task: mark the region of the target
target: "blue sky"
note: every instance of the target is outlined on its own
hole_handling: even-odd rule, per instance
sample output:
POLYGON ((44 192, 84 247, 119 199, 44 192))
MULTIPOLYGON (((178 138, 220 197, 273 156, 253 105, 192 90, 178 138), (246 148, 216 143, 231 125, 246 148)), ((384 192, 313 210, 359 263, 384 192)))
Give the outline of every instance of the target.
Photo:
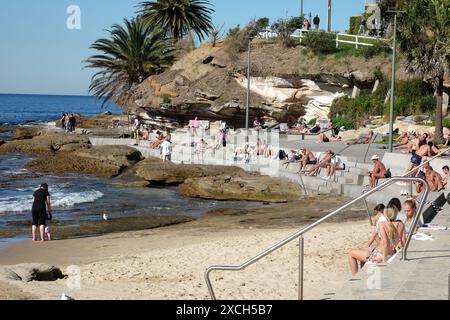
MULTIPOLYGON (((93 70, 83 69, 82 61, 95 52, 88 48, 96 39, 108 35, 103 29, 108 29, 112 24, 121 22, 124 17, 131 18, 134 14, 139 0, 3 0, 0 13, 0 93, 61 94, 86 95, 93 70), (65 26, 69 15, 65 12, 70 5, 78 5, 81 10, 81 30, 70 30, 65 26)), ((299 15, 300 9, 300 0, 210 0, 216 11, 213 17, 214 23, 219 26, 225 23, 225 30, 238 24, 245 25, 250 19, 266 16, 273 20, 287 16, 299 15)), ((365 0, 333 0, 333 30, 345 31, 348 27, 348 17, 361 14, 365 0)), ((304 0, 304 13, 320 14, 324 25, 326 20, 327 0, 304 0)))

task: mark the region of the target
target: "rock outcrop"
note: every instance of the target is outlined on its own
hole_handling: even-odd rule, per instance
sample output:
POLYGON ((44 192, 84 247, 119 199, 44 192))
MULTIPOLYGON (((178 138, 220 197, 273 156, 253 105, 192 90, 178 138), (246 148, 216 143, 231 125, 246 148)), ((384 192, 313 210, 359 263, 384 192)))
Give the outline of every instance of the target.
POLYGON ((19 264, 21 265, 9 266, 0 266, 0 281, 24 281, 22 282, 41 281, 48 282, 57 280, 62 279, 65 277, 60 269, 54 266, 43 264, 19 264))
MULTIPOLYGON (((22 140, 17 140, 9 141, 0 146, 0 153, 14 153, 37 154, 46 154, 55 152, 68 145, 76 145, 80 148, 80 145, 89 145, 89 139, 84 136, 66 134, 59 132, 47 132, 47 133, 38 135, 28 139, 22 140)), ((40 130, 35 133, 39 134, 40 130)))
POLYGON ((235 176, 227 175, 213 176, 199 179, 197 178, 186 180, 179 188, 185 196, 196 198, 222 200, 237 200, 256 201, 277 203, 298 200, 301 196, 302 192, 299 185, 285 179, 275 178, 257 175, 248 174, 244 176, 235 176))
MULTIPOLYGON (((203 120, 217 121, 224 120, 232 125, 241 127, 245 124, 247 79, 247 53, 231 54, 228 47, 215 48, 205 45, 178 59, 176 64, 162 74, 152 76, 133 89, 128 105, 133 116, 138 116, 147 124, 151 126, 175 127, 181 124, 185 124, 196 116, 203 120)), ((374 70, 378 67, 385 70, 386 60, 378 56, 369 61, 363 58, 353 57, 345 63, 330 58, 324 61, 314 56, 301 54, 302 48, 285 49, 273 44, 254 43, 251 75, 250 118, 257 117, 268 123, 293 122, 306 114, 307 119, 319 116, 327 116, 331 101, 341 94, 350 94, 353 86, 371 90, 375 81, 374 70)))
POLYGON ((62 173, 71 172, 78 172, 94 174, 98 176, 112 177, 120 174, 126 169, 131 167, 143 159, 141 153, 133 148, 125 146, 85 146, 81 147, 74 144, 72 145, 66 145, 64 149, 51 155, 42 156, 37 159, 32 161, 26 165, 27 168, 42 172, 62 173))
POLYGON ((135 169, 137 176, 146 180, 153 184, 160 185, 180 185, 190 178, 201 178, 226 174, 234 176, 243 176, 247 174, 243 169, 235 167, 223 166, 186 165, 176 165, 172 163, 163 163, 160 159, 154 158, 148 158, 137 165, 135 169))

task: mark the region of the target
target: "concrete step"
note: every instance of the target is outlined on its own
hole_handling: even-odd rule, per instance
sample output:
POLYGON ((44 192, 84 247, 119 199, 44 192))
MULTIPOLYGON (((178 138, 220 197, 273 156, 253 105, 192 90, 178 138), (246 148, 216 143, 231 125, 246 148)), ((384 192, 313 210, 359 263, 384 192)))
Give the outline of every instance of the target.
MULTIPOLYGON (((422 230, 418 232, 428 232, 436 239, 432 241, 412 241, 408 250, 407 260, 402 262, 400 253, 389 265, 366 265, 359 273, 344 284, 335 294, 324 296, 323 299, 344 300, 449 300, 448 281, 450 266, 450 260, 447 254, 450 250, 450 231, 422 230)), ((450 207, 447 203, 441 212, 433 219, 432 223, 450 227, 450 207)), ((438 201, 444 198, 442 194, 435 193, 429 196, 431 201, 438 201)))

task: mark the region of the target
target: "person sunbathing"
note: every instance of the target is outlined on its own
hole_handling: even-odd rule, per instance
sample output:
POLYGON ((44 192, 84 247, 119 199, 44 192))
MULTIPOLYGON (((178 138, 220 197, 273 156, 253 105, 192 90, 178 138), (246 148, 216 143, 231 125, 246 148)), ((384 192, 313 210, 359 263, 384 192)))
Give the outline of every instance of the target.
POLYGON ((209 146, 204 139, 201 139, 197 146, 197 152, 200 153, 204 153, 209 147, 209 146))
POLYGON ((389 178, 388 172, 386 169, 385 165, 381 162, 379 157, 375 154, 371 159, 373 162, 374 166, 372 170, 373 171, 369 171, 369 186, 367 186, 371 189, 376 187, 377 181, 379 179, 384 179, 389 178))
POLYGON ((417 155, 422 158, 427 157, 432 157, 438 154, 439 152, 439 150, 435 147, 433 141, 432 143, 431 141, 426 144, 422 145, 416 152, 417 155))
POLYGON ((150 144, 150 148, 155 149, 159 148, 159 146, 163 143, 165 139, 162 133, 163 132, 157 131, 156 134, 156 140, 154 141, 150 144))
POLYGON ((288 153, 288 158, 282 165, 282 166, 287 168, 291 163, 296 163, 301 160, 301 156, 294 150, 291 150, 289 154, 288 153))
POLYGON ((447 165, 443 167, 442 170, 444 174, 444 178, 442 179, 442 183, 444 187, 446 187, 449 181, 450 174, 450 170, 449 165, 448 167, 447 165))
POLYGON ((347 145, 367 144, 371 143, 372 139, 373 139, 374 133, 371 129, 367 134, 363 136, 356 141, 351 142, 353 141, 346 142, 347 145))
POLYGON ((391 257, 399 250, 399 248, 404 246, 405 232, 405 226, 401 221, 397 221, 398 210, 395 208, 388 208, 384 210, 383 217, 378 220, 378 230, 376 230, 376 237, 372 236, 366 248, 351 250, 348 255, 349 264, 352 275, 354 276, 358 273, 358 269, 363 267, 368 262, 379 264, 386 264, 391 257), (375 242, 377 244, 372 247, 375 242), (359 261, 360 267, 358 264, 359 261))
POLYGON ((316 164, 312 167, 308 175, 311 176, 317 176, 318 173, 321 168, 327 168, 331 163, 332 157, 334 156, 334 152, 330 150, 327 150, 322 159, 316 164))
POLYGON ((308 133, 308 129, 306 128, 304 124, 297 124, 296 127, 292 128, 289 129, 289 132, 304 134, 308 133))
POLYGON ((324 132, 321 132, 319 135, 319 139, 318 143, 326 143, 330 142, 330 140, 326 135, 324 132))
POLYGON ((430 191, 434 192, 437 191, 439 192, 445 189, 442 181, 443 181, 442 177, 435 171, 433 169, 430 165, 429 163, 428 163, 424 165, 425 179, 430 187, 430 191))
POLYGON ((301 151, 302 160, 300 162, 298 174, 305 172, 307 165, 316 165, 317 163, 317 159, 313 153, 309 150, 305 148, 304 147, 301 151))
POLYGON ((335 174, 337 170, 344 170, 346 169, 346 165, 342 162, 341 158, 337 157, 333 153, 331 163, 327 165, 327 172, 326 176, 321 179, 327 180, 331 180, 332 178, 335 174))

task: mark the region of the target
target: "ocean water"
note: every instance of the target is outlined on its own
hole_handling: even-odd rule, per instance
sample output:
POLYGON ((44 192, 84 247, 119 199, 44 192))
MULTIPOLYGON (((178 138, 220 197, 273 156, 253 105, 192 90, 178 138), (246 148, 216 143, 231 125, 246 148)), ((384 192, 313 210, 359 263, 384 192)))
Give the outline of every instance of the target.
MULTIPOLYGON (((51 195, 55 218, 59 221, 76 222, 88 221, 94 223, 102 221, 103 212, 107 212, 110 218, 176 215, 189 216, 195 218, 200 217, 211 209, 250 206, 255 205, 240 203, 196 200, 183 197, 177 188, 132 188, 113 186, 110 180, 83 174, 50 175, 46 174, 32 173, 22 168, 33 158, 19 154, 12 155, 0 155, 0 230, 6 230, 16 222, 31 221, 31 208, 33 200, 32 194, 42 182, 48 183, 51 195)), ((76 112, 85 116, 95 115, 105 111, 120 113, 120 109, 114 105, 110 105, 106 108, 101 109, 101 103, 91 97, 67 96, 19 95, 0 94, 0 124, 22 124, 32 122, 44 122, 57 119, 61 112, 76 112)), ((23 226, 23 236, 19 236, 19 241, 24 237, 29 237, 29 225, 23 226)), ((11 243, 11 239, 0 237, 0 248, 7 243, 11 243)), ((0 140, 8 138, 8 133, 0 133, 0 140)))
MULTIPOLYGON (((220 208, 232 208, 253 207, 257 205, 251 203, 210 201, 194 199, 183 197, 177 188, 133 188, 113 186, 109 179, 83 174, 47 175, 27 171, 22 167, 33 158, 18 154, 11 155, 0 155, 0 230, 7 228, 11 223, 31 220, 31 209, 33 201, 33 193, 43 182, 48 183, 51 196, 54 216, 59 221, 76 223, 85 221, 95 223, 101 222, 103 213, 107 212, 110 219, 128 217, 174 216, 179 215, 199 218, 210 210, 220 208)), ((23 236, 29 237, 29 226, 23 226, 23 236)), ((0 247, 11 239, 0 238, 0 247)))
POLYGON ((120 113, 123 111, 113 103, 107 104, 103 109, 101 102, 93 97, 87 96, 62 96, 40 95, 28 95, 6 94, 0 94, 0 124, 21 124, 29 122, 43 122, 59 118, 61 112, 75 112, 87 116, 92 116, 107 111, 114 113, 120 113))

